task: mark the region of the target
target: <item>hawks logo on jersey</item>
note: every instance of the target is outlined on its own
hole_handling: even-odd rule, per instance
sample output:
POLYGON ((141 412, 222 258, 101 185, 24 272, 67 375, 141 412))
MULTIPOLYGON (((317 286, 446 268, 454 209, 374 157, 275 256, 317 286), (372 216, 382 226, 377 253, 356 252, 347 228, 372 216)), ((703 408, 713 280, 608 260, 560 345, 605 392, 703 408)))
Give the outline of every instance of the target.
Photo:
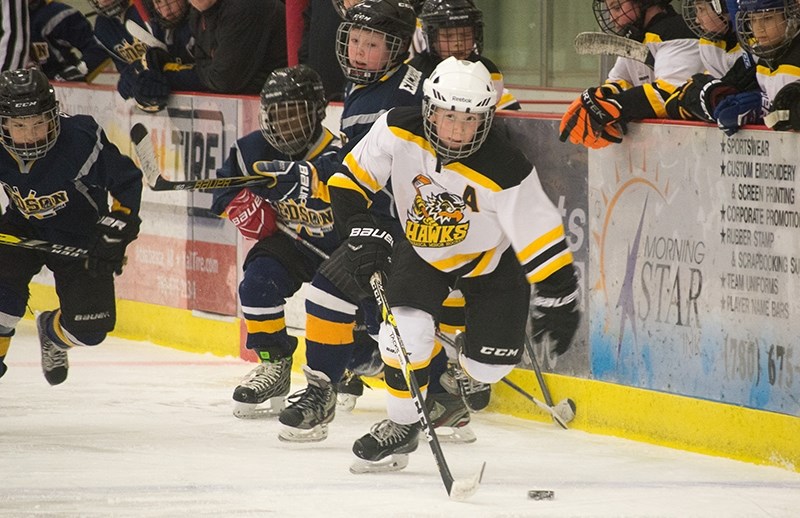
POLYGON ((56 215, 58 210, 65 206, 69 201, 66 191, 61 191, 40 197, 36 195, 36 191, 30 191, 26 197, 22 197, 17 187, 13 187, 12 191, 6 188, 6 191, 12 201, 25 218, 45 219, 56 215))
POLYGON ((431 180, 423 175, 419 175, 414 178, 413 183, 416 193, 413 206, 408 212, 405 233, 408 240, 413 246, 435 248, 451 246, 460 243, 466 238, 470 223, 465 221, 466 211, 466 205, 462 198, 449 192, 436 192, 423 195, 422 190, 432 185, 431 180))

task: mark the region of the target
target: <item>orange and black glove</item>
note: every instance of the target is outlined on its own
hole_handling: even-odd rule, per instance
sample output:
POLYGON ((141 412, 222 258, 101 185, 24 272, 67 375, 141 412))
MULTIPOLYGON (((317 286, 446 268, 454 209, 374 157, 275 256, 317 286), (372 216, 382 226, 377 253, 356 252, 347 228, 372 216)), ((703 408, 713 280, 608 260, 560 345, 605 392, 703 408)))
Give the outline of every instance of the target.
POLYGON ((623 134, 627 133, 627 128, 622 116, 622 108, 619 102, 613 98, 610 90, 603 87, 586 89, 569 107, 563 117, 560 126, 560 141, 565 142, 568 138, 573 143, 582 145, 594 149, 599 149, 614 143, 621 143, 623 134))

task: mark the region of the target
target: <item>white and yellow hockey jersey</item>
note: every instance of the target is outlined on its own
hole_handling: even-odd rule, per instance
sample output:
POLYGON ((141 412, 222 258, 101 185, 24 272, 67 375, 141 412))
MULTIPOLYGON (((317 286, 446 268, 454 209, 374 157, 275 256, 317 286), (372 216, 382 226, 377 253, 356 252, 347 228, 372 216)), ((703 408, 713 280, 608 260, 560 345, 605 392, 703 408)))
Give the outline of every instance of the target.
POLYGON ((344 159, 343 170, 328 180, 336 216, 364 212, 372 197, 386 185, 392 192, 404 235, 421 258, 439 270, 467 277, 472 277, 490 273, 496 268, 502 254, 511 245, 531 284, 539 282, 573 261, 566 242, 560 213, 543 191, 535 169, 522 153, 494 130, 477 152, 462 161, 442 165, 424 135, 422 114, 420 108, 395 108, 379 118, 367 134, 344 159), (339 197, 362 206, 337 211, 336 189, 343 189, 359 195, 339 197))

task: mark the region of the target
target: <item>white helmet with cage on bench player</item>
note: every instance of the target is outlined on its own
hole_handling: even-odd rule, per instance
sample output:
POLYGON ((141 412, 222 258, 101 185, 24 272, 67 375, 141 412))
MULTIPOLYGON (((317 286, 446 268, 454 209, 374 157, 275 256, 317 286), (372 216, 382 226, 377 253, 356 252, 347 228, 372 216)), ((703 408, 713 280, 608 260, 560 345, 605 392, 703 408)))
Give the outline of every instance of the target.
POLYGON ((453 57, 449 57, 438 65, 429 77, 423 82, 423 114, 425 135, 439 158, 446 162, 463 159, 475 153, 487 138, 495 111, 496 92, 490 73, 481 62, 460 61, 453 57))

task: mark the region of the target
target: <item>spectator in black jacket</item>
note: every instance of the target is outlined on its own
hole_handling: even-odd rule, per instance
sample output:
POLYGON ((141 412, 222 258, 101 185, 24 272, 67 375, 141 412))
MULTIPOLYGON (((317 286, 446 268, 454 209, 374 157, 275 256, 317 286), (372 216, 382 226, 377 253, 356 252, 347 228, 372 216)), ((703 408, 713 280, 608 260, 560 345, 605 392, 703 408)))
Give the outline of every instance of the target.
POLYGON ((146 69, 140 74, 133 92, 138 104, 153 107, 153 111, 164 106, 170 91, 205 91, 230 94, 257 94, 272 70, 287 66, 285 6, 282 0, 189 0, 192 7, 189 16, 189 23, 194 40, 194 64, 185 64, 178 61, 167 52, 157 48, 148 49, 146 56, 146 69))

